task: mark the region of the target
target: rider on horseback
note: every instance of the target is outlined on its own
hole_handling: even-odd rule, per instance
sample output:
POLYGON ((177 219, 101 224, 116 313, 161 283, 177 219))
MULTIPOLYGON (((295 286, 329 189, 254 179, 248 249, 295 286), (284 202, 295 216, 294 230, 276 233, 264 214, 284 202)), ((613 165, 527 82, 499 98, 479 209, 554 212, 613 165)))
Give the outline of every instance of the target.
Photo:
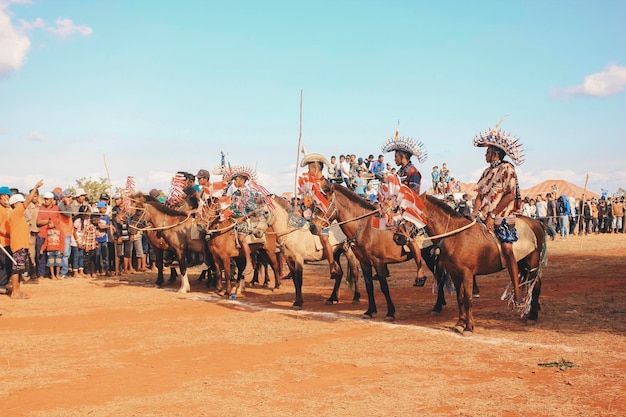
POLYGON ((513 243, 518 240, 517 231, 515 227, 515 213, 518 208, 516 204, 519 200, 519 186, 515 169, 512 163, 503 160, 507 154, 516 165, 523 163, 523 157, 521 145, 516 138, 511 138, 510 134, 501 130, 497 130, 501 120, 493 129, 475 136, 473 143, 475 147, 487 147, 485 158, 490 165, 485 169, 477 183, 478 192, 474 206, 474 214, 478 214, 489 229, 493 229, 501 243, 502 251, 514 290, 514 297, 516 302, 521 302, 518 272, 518 266, 513 251, 513 243))
POLYGON ((250 248, 246 239, 251 232, 246 222, 250 215, 258 211, 258 202, 262 200, 262 195, 256 192, 249 186, 248 181, 257 175, 251 168, 242 166, 233 168, 229 174, 232 183, 227 192, 232 201, 229 209, 233 212, 232 216, 239 224, 235 228, 236 232, 243 235, 238 241, 245 256, 246 265, 243 271, 244 276, 251 275, 254 271, 251 258, 251 253, 250 248))
MULTIPOLYGON (((386 141, 382 148, 382 152, 387 152, 396 151, 394 156, 396 165, 400 167, 397 174, 401 179, 402 183, 406 185, 418 195, 420 194, 421 178, 421 174, 417 168, 411 163, 411 156, 415 155, 419 162, 424 163, 427 158, 427 153, 422 143, 407 137, 399 137, 397 129, 394 137, 386 141)), ((408 239, 407 244, 413 253, 417 268, 417 276, 413 285, 419 287, 425 286, 426 280, 425 272, 422 264, 421 251, 414 239, 408 239)))
MULTIPOLYGON (((324 166, 331 168, 331 166, 327 159, 323 155, 316 153, 310 153, 305 156, 301 163, 301 167, 308 166, 308 173, 300 177, 304 181, 313 182, 313 187, 318 188, 321 193, 326 194, 330 188, 330 183, 328 179, 324 177, 323 172, 324 166)), ((329 263, 330 273, 330 279, 336 279, 342 277, 343 272, 339 263, 335 262, 328 232, 323 232, 318 235, 322 244, 325 256, 329 263)), ((306 200, 305 195, 299 195, 299 199, 302 203, 306 200)), ((304 214, 305 209, 302 210, 304 214)))

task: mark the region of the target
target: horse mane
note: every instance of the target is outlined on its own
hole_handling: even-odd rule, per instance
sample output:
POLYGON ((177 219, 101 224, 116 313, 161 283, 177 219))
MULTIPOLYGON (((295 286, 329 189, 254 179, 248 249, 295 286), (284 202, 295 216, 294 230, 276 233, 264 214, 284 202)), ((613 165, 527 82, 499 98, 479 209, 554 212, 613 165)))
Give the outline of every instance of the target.
POLYGON ((448 205, 444 200, 438 198, 431 195, 426 195, 427 200, 435 205, 446 213, 452 217, 463 218, 467 219, 468 217, 462 214, 448 205))
POLYGON ((146 204, 150 204, 163 214, 171 216, 186 217, 187 213, 177 210, 167 206, 148 194, 147 193, 144 197, 146 201, 146 204))
POLYGON ((358 195, 352 190, 348 189, 348 188, 341 185, 333 184, 331 186, 331 192, 339 192, 351 201, 357 204, 361 207, 365 209, 371 210, 375 210, 378 208, 372 204, 367 200, 363 198, 358 195))

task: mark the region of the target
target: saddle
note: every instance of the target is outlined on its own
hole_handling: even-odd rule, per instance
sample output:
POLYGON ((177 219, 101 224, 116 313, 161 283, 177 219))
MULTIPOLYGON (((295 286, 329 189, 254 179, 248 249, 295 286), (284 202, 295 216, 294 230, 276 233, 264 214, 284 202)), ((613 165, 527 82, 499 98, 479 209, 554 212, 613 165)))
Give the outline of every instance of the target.
MULTIPOLYGON (((330 225, 329 232, 329 241, 332 247, 334 247, 345 242, 347 239, 346 235, 342 231, 340 226, 335 222, 330 225)), ((314 236, 315 247, 318 251, 323 249, 319 236, 315 235, 314 236)), ((302 228, 308 230, 308 225, 306 225, 302 228)))
MULTIPOLYGON (((518 217, 515 222, 515 228, 517 232, 518 239, 512 246, 515 259, 518 262, 525 257, 538 248, 538 244, 536 236, 526 221, 518 217)), ((504 267, 506 265, 506 261, 503 255, 502 250, 501 242, 496 236, 493 230, 489 230, 490 234, 493 236, 499 251, 501 263, 504 267)))

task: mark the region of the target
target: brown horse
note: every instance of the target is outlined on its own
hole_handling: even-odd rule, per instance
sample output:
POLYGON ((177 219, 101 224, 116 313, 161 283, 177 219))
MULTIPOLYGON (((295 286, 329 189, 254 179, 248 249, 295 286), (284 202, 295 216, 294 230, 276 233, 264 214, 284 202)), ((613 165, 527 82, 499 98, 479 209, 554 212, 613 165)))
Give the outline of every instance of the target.
MULTIPOLYGON (((231 259, 244 257, 243 249, 238 245, 238 239, 246 239, 245 234, 236 231, 240 222, 231 218, 223 218, 219 209, 219 200, 211 199, 207 205, 203 206, 200 222, 208 237, 208 246, 213 258, 215 269, 219 275, 223 271, 226 290, 223 289, 221 277, 218 276, 216 290, 218 294, 228 296, 232 294, 240 295, 245 287, 245 280, 243 276, 238 276, 235 291, 232 293, 231 280, 231 259)), ((266 219, 271 215, 263 209, 248 216, 253 224, 253 234, 265 235, 264 241, 257 243, 249 243, 252 254, 262 249, 269 259, 270 264, 275 272, 275 276, 279 274, 280 268, 276 255, 276 238, 269 227, 266 219)), ((280 286, 279 279, 275 279, 275 289, 280 286)))
MULTIPOLYGON (((325 253, 317 243, 316 238, 309 229, 290 224, 289 217, 291 207, 285 199, 277 196, 273 196, 275 208, 274 213, 274 219, 271 223, 280 244, 282 255, 286 261, 291 273, 295 289, 296 297, 292 309, 301 310, 303 303, 302 289, 304 262, 325 260, 325 253)), ((353 281, 354 290, 353 303, 358 303, 360 298, 358 286, 358 264, 354 253, 343 242, 333 246, 335 261, 339 263, 339 257, 343 252, 348 262, 348 279, 353 281)), ((333 304, 338 302, 338 292, 341 281, 339 277, 335 282, 333 292, 325 304, 333 304)), ((341 232, 341 230, 331 230, 331 234, 341 232)), ((345 239, 344 235, 337 237, 338 241, 345 239)))
POLYGON ((136 196, 128 214, 131 218, 133 226, 140 230, 144 230, 139 224, 144 223, 149 226, 146 231, 158 231, 160 236, 167 244, 170 249, 174 250, 178 258, 181 277, 181 286, 178 291, 184 293, 188 292, 190 288, 187 272, 187 267, 185 254, 189 250, 196 252, 202 253, 202 243, 200 239, 193 237, 193 229, 197 227, 191 216, 186 213, 168 207, 148 195, 142 195, 142 197, 136 196))
MULTIPOLYGON (((424 212, 428 220, 426 230, 432 237, 451 234, 439 240, 440 249, 439 263, 450 275, 456 288, 459 311, 459 319, 455 326, 455 330, 464 335, 471 335, 474 328, 474 321, 471 309, 472 301, 473 277, 477 275, 485 275, 495 273, 502 270, 506 267, 502 260, 496 237, 482 222, 475 222, 454 210, 443 201, 432 196, 423 194, 419 197, 425 204, 424 212)), ((521 277, 520 284, 526 292, 526 303, 524 311, 529 312, 528 320, 537 320, 540 307, 539 302, 541 287, 541 270, 547 260, 546 245, 546 235, 543 225, 535 219, 521 216, 516 218, 520 246, 526 245, 526 251, 516 252, 514 247, 521 277), (522 233, 523 228, 527 233, 522 233)))
POLYGON ((318 233, 322 227, 334 220, 338 221, 360 263, 364 278, 368 295, 368 308, 362 317, 369 319, 377 312, 374 294, 373 281, 379 280, 381 291, 385 297, 387 304, 387 311, 386 320, 391 321, 395 319, 395 307, 391 299, 387 281, 388 271, 386 264, 404 262, 413 258, 413 254, 406 251, 394 242, 394 233, 390 230, 382 230, 372 227, 372 216, 380 212, 378 208, 345 187, 333 184, 330 190, 330 201, 326 216, 320 219, 314 219, 311 226, 312 233, 318 233))

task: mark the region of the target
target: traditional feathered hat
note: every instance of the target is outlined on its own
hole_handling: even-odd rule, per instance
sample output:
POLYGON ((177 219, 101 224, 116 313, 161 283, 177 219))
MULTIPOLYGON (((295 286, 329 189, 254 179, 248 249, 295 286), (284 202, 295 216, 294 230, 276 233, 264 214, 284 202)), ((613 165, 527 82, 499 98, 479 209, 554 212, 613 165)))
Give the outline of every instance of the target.
POLYGON ((401 151, 409 153, 417 158, 418 162, 423 163, 427 160, 428 155, 424 144, 420 141, 409 137, 399 136, 399 132, 397 129, 395 135, 384 143, 382 147, 383 152, 401 151))
POLYGON ((251 167, 247 166, 236 166, 231 168, 228 172, 223 174, 223 179, 229 181, 241 175, 249 181, 256 182, 257 180, 257 174, 255 170, 251 167))
POLYGON ((517 137, 512 137, 510 133, 503 131, 498 128, 504 118, 508 116, 508 114, 501 118, 499 122, 492 128, 487 131, 477 134, 473 140, 473 145, 476 147, 483 147, 494 146, 504 151, 511 159, 515 165, 521 165, 524 161, 524 157, 522 145, 517 137))
POLYGON ((322 155, 318 153, 310 153, 305 156, 300 165, 303 167, 307 166, 309 163, 314 162, 319 162, 325 165, 329 168, 332 168, 327 158, 322 155))

